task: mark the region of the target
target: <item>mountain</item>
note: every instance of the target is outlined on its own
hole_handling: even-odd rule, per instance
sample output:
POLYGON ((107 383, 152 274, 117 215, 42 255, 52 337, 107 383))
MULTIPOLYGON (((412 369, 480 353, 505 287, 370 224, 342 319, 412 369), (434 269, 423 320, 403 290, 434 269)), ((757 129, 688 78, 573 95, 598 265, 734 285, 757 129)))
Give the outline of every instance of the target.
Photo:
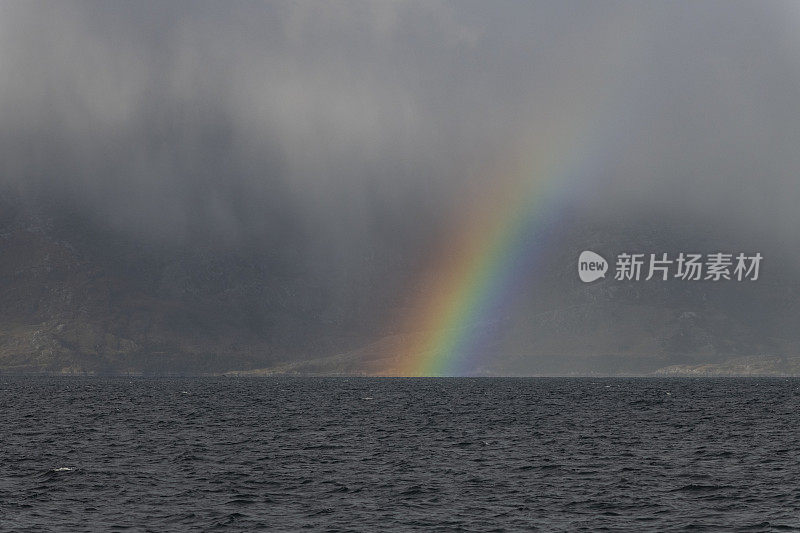
MULTIPOLYGON (((556 243, 514 288, 519 292, 493 320, 463 327, 477 329, 475 337, 490 338, 470 365, 459 370, 468 375, 800 375, 796 362, 800 352, 800 287, 797 281, 798 264, 792 250, 787 250, 766 239, 722 228, 707 220, 677 221, 657 215, 632 220, 596 219, 548 227, 545 240, 556 243), (614 280, 613 259, 619 253, 668 253, 674 258, 679 252, 708 254, 719 251, 761 253, 765 258, 758 281, 614 280), (593 250, 612 260, 611 271, 604 280, 585 285, 577 277, 577 258, 581 250, 593 250)), ((396 330, 367 342, 362 347, 346 353, 251 371, 255 374, 332 374, 401 375, 408 366, 399 354, 408 354, 408 346, 416 346, 431 332, 396 330)), ((413 360, 426 354, 410 353, 413 360)))
MULTIPOLYGON (((73 209, 63 209, 56 203, 31 203, 6 194, 0 205, 0 372, 22 372, 138 374, 335 374, 398 375, 406 366, 399 356, 429 331, 402 331, 400 318, 419 311, 402 303, 419 299, 410 280, 419 267, 388 247, 369 261, 357 285, 342 288, 307 265, 291 242, 270 246, 244 243, 231 247, 154 241, 106 227, 73 209)), ((466 326, 480 330, 488 340, 473 365, 462 370, 471 375, 693 374, 700 367, 735 373, 737 362, 749 357, 781 362, 749 365, 768 373, 797 371, 786 359, 800 355, 800 312, 797 258, 772 242, 717 227, 707 220, 677 221, 650 215, 635 219, 596 218, 557 222, 546 228, 547 253, 521 277, 506 309, 491 320, 466 326), (619 252, 761 252, 765 257, 760 280, 754 282, 616 281, 612 275, 589 285, 577 279, 577 255, 583 250, 593 250, 611 261, 619 252)))
MULTIPOLYGON (((51 202, 26 203, 8 194, 0 199, 0 370, 10 372, 190 374, 219 372, 317 356, 354 348, 365 331, 375 329, 376 311, 356 293, 347 301, 332 293, 331 284, 303 270, 292 249, 241 245, 230 248, 200 244, 160 243, 106 227, 74 210, 64 210, 51 202)), ((365 276, 364 283, 374 297, 384 293, 365 276)))

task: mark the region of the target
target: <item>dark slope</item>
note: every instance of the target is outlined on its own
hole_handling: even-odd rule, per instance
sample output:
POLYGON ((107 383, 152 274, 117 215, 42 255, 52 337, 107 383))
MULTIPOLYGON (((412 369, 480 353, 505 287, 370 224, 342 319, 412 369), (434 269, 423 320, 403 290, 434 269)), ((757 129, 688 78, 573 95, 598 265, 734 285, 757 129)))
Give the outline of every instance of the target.
MULTIPOLYGON (((177 243, 143 238, 112 229, 52 201, 25 201, 8 193, 0 201, 0 370, 8 372, 209 373, 232 371, 397 374, 405 365, 399 357, 425 331, 405 331, 392 326, 414 310, 401 303, 415 301, 411 280, 418 265, 403 257, 399 246, 363 250, 369 257, 356 285, 340 286, 336 276, 303 257, 302 241, 240 241, 234 244, 199 240, 177 243)), ((698 220, 677 222, 658 213, 640 217, 589 219, 567 216, 539 229, 538 239, 548 242, 548 251, 517 278, 514 293, 489 321, 474 325, 488 340, 464 371, 471 374, 524 374, 647 373, 672 365, 720 364, 732 358, 776 355, 779 366, 800 353, 800 310, 796 254, 779 243, 698 220), (759 282, 615 281, 611 272, 608 279, 587 285, 578 281, 576 257, 584 249, 597 251, 611 261, 618 252, 761 252, 765 257, 759 282)))
MULTIPOLYGON (((698 373, 691 368, 709 364, 708 372, 779 374, 800 374, 800 287, 797 280, 798 265, 796 251, 758 235, 719 226, 708 220, 676 220, 661 213, 650 213, 646 216, 616 219, 612 215, 594 220, 567 217, 539 230, 541 240, 552 243, 548 253, 531 262, 513 286, 515 291, 488 321, 466 326, 470 335, 487 339, 458 371, 474 375, 518 375, 649 374, 669 366, 672 374, 698 373), (729 252, 762 253, 764 257, 759 281, 616 281, 612 269, 607 279, 584 285, 577 277, 577 258, 581 250, 594 250, 612 261, 618 253, 700 253, 729 252)), ((406 353, 427 332, 394 330, 351 353, 271 370, 318 373, 363 371, 372 374, 399 374, 409 367, 399 353, 415 359, 424 354, 406 353)))
POLYGON ((234 247, 204 243, 156 243, 105 228, 73 210, 65 210, 50 202, 26 203, 9 194, 1 200, 0 214, 0 370, 11 371, 133 373, 202 373, 276 364, 282 361, 310 358, 354 348, 367 332, 375 330, 379 315, 375 308, 391 285, 380 286, 368 277, 363 277, 364 290, 345 300, 332 293, 331 283, 304 270, 305 262, 297 257, 299 251, 287 246, 239 243, 234 247))

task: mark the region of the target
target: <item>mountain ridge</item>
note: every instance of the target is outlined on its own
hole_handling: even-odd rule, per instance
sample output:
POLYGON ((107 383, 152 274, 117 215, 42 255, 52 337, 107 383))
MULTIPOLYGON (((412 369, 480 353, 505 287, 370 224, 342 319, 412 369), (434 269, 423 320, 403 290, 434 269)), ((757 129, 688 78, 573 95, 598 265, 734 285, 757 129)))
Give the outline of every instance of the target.
MULTIPOLYGON (((410 367, 404 357, 418 358, 424 355, 407 351, 427 333, 397 329, 419 310, 401 302, 418 301, 418 296, 399 298, 399 287, 409 286, 409 276, 386 277, 384 264, 396 260, 394 255, 372 265, 346 306, 330 294, 332 282, 309 277, 287 250, 270 248, 222 250, 188 244, 173 246, 149 243, 105 228, 74 213, 30 206, 6 196, 0 207, 0 372, 84 374, 294 374, 400 375, 410 367)), ((649 375, 722 364, 729 359, 758 356, 794 357, 800 353, 800 309, 795 264, 775 247, 764 249, 768 264, 759 282, 614 281, 613 277, 586 285, 578 280, 576 257, 585 248, 611 257, 618 251, 734 250, 751 251, 754 243, 702 224, 634 223, 610 219, 581 221, 549 227, 548 241, 559 240, 536 268, 525 274, 507 310, 489 323, 459 326, 486 329, 489 339, 476 363, 461 370, 465 375, 578 375, 582 373, 649 375)))

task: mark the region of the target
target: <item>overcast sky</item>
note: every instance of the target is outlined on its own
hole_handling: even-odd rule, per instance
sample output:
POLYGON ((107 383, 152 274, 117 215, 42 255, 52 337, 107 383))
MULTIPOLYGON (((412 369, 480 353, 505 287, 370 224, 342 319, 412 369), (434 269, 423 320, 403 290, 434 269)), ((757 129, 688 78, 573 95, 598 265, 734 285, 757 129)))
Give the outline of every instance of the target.
POLYGON ((394 238, 407 243, 437 228, 461 198, 491 186, 497 166, 520 156, 562 122, 574 124, 582 138, 571 150, 578 160, 571 202, 591 213, 657 209, 678 214, 704 213, 796 243, 800 198, 800 10, 795 2, 431 2, 179 2, 7 1, 0 3, 0 180, 28 189, 55 190, 96 218, 148 238, 184 240, 198 236, 229 243, 254 235, 271 242, 310 239, 320 254, 364 255, 374 243, 394 238))

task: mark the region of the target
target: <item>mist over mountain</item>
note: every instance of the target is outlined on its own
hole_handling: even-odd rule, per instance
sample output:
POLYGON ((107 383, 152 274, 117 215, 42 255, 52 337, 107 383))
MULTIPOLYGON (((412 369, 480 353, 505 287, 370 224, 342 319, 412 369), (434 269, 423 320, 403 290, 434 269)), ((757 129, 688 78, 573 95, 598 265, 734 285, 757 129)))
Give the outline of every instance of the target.
POLYGON ((672 365, 720 362, 732 357, 798 355, 797 308, 800 142, 800 11, 793 3, 707 2, 692 5, 595 2, 524 3, 434 2, 315 4, 176 2, 4 2, 0 10, 0 370, 194 373, 262 369, 297 371, 392 373, 402 340, 424 333, 399 326, 424 288, 417 282, 431 267, 430 256, 450 239, 480 200, 505 183, 503 167, 540 151, 554 155, 565 176, 551 179, 558 192, 553 214, 544 224, 540 263, 518 281, 517 294, 489 325, 487 354, 469 373, 639 373, 672 365), (585 248, 610 255, 628 248, 648 253, 690 251, 761 252, 765 257, 763 279, 751 284, 615 283, 580 284, 575 271, 576 256, 585 248), (570 143, 553 142, 562 128, 574 131, 570 143))
MULTIPOLYGON (((374 258, 348 301, 324 280, 297 269, 296 258, 282 249, 269 253, 259 249, 218 250, 156 245, 93 226, 74 213, 51 219, 25 210, 3 221, 0 236, 5 251, 0 262, 0 290, 5 304, 0 319, 0 360, 5 371, 124 373, 216 373, 223 372, 396 374, 402 367, 398 357, 408 340, 427 332, 402 330, 395 318, 416 309, 404 306, 409 273, 420 267, 411 263, 401 271, 402 256, 374 258)), ((800 346, 797 269, 789 253, 741 236, 731 238, 703 221, 640 220, 636 223, 581 219, 552 226, 560 243, 551 249, 546 261, 519 283, 520 291, 491 322, 472 325, 489 333, 484 356, 466 371, 478 375, 644 374, 672 365, 720 363, 736 357, 777 356, 786 373, 800 346), (578 278, 576 250, 593 249, 612 259, 620 251, 712 252, 718 250, 759 251, 767 257, 758 282, 617 281, 612 278, 585 285, 578 278)))

